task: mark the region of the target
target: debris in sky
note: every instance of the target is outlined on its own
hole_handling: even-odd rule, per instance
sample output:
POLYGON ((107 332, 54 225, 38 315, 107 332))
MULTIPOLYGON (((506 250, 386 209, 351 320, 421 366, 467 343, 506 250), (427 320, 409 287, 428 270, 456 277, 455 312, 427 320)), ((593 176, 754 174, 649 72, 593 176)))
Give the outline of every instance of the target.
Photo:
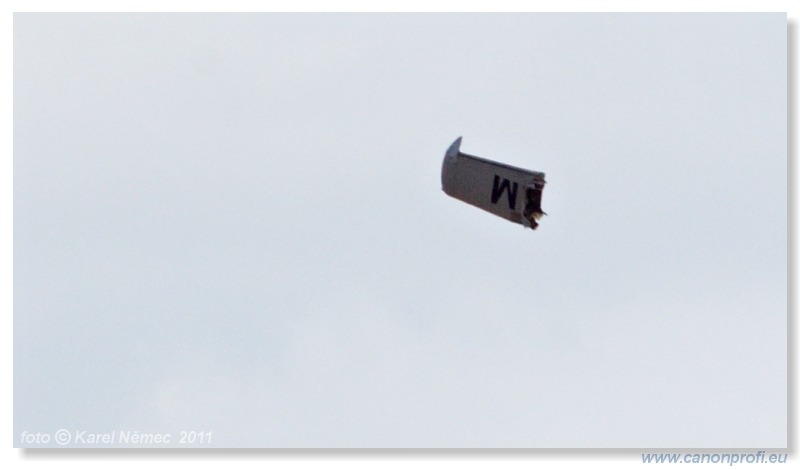
POLYGON ((533 229, 538 228, 538 220, 545 214, 541 207, 542 192, 546 182, 544 173, 528 170, 462 153, 460 147, 462 138, 458 137, 447 150, 442 164, 442 189, 448 195, 511 221, 533 229))

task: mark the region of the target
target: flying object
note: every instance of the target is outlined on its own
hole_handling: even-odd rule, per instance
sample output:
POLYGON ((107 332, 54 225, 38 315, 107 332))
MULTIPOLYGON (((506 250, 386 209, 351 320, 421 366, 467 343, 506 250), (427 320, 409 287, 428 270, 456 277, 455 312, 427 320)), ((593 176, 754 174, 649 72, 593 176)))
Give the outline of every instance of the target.
POLYGON ((443 191, 450 196, 513 222, 535 230, 538 226, 538 219, 547 214, 541 210, 541 199, 545 183, 545 173, 527 170, 460 152, 462 138, 458 137, 448 148, 443 161, 441 178, 443 191))

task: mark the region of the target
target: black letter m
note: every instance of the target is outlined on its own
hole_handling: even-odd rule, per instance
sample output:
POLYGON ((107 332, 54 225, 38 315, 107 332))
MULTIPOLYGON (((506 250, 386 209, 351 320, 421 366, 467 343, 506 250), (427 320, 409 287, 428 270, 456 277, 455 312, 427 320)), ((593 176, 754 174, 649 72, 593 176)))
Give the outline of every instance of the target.
POLYGON ((504 191, 508 190, 508 205, 511 210, 515 210, 517 192, 518 188, 518 183, 514 182, 513 184, 507 179, 503 178, 502 184, 500 181, 500 177, 495 174, 493 185, 491 199, 492 203, 496 204, 499 199, 502 195, 504 191))

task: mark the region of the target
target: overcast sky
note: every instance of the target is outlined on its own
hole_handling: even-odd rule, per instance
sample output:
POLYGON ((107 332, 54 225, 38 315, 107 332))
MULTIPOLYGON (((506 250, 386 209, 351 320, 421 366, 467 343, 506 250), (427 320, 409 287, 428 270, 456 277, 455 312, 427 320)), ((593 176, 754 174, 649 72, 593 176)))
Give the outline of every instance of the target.
POLYGON ((305 14, 15 14, 14 21, 14 445, 36 447, 20 440, 23 433, 78 433, 211 431, 214 447, 785 447, 787 443, 787 305, 786 14, 305 14), (542 205, 548 215, 533 232, 444 195, 439 181, 442 156, 452 141, 463 134, 462 151, 548 174, 542 205))

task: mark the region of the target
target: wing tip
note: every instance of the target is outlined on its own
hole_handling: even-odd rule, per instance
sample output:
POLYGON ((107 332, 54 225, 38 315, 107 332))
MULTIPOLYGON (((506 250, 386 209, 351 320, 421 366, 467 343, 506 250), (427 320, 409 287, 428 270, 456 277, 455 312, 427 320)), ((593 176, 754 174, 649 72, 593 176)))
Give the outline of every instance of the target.
POLYGON ((460 152, 460 147, 462 139, 460 135, 450 146, 447 151, 445 155, 446 158, 451 159, 456 158, 460 152))

